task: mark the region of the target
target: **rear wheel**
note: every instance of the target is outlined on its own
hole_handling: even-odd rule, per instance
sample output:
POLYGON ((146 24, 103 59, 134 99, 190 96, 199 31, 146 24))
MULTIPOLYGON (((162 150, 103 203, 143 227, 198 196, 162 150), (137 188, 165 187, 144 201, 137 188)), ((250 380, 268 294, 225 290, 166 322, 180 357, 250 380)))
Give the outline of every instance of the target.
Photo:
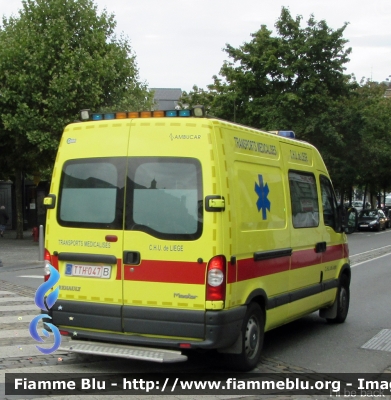
POLYGON ((240 371, 249 371, 255 368, 259 362, 264 338, 264 314, 261 308, 258 304, 253 302, 249 304, 242 326, 242 352, 239 354, 228 354, 226 358, 231 368, 240 371))

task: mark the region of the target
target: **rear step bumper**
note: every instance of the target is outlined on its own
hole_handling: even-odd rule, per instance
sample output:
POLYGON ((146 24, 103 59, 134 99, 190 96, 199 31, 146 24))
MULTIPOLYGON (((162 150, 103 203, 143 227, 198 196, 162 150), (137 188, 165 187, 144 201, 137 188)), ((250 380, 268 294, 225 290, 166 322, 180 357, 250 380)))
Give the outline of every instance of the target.
POLYGON ((60 346, 59 350, 68 352, 72 352, 84 354, 90 354, 102 356, 107 356, 148 361, 163 363, 169 363, 182 362, 187 360, 187 356, 183 355, 180 351, 170 350, 166 350, 144 347, 98 342, 72 340, 63 344, 60 346))

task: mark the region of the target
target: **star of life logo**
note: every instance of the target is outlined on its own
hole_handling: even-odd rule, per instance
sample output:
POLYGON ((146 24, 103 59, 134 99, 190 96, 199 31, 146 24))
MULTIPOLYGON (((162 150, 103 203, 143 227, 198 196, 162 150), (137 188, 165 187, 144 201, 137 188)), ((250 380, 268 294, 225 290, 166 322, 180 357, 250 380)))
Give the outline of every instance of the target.
MULTIPOLYGON (((50 310, 58 298, 59 292, 59 287, 49 293, 45 298, 45 294, 59 281, 60 275, 58 271, 51 265, 49 265, 50 272, 50 276, 48 280, 39 286, 35 295, 35 304, 42 310, 46 312, 50 310)), ((58 328, 49 322, 43 321, 44 327, 41 332, 47 339, 51 335, 45 326, 49 328, 54 337, 54 343, 52 347, 48 348, 41 347, 37 345, 36 347, 42 354, 50 354, 57 350, 61 343, 61 336, 58 328)), ((30 322, 29 331, 32 338, 38 342, 43 343, 46 341, 40 337, 38 330, 38 323, 44 319, 53 319, 47 314, 44 313, 37 316, 30 322)))
POLYGON ((267 219, 267 209, 270 213, 270 210, 271 204, 268 198, 269 190, 268 183, 264 184, 263 179, 263 177, 260 173, 258 176, 259 185, 256 181, 255 186, 255 191, 258 196, 258 199, 256 203, 258 211, 258 212, 262 211, 262 219, 265 220, 267 219))

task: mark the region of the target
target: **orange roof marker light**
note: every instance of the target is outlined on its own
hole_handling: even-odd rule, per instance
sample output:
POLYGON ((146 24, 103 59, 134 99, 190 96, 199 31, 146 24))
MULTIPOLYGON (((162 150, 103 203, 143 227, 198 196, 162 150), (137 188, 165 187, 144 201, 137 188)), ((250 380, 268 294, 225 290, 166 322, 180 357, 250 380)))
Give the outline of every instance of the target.
POLYGON ((150 111, 144 111, 140 112, 140 117, 143 118, 147 118, 152 117, 152 112, 150 111))
POLYGON ((128 112, 128 118, 139 118, 139 112, 128 112))
POLYGON ((116 117, 114 118, 119 119, 126 119, 127 117, 127 113, 125 112, 117 112, 116 115, 116 117))
POLYGON ((153 111, 153 117, 163 117, 165 116, 164 111, 160 110, 156 110, 158 111, 153 111))

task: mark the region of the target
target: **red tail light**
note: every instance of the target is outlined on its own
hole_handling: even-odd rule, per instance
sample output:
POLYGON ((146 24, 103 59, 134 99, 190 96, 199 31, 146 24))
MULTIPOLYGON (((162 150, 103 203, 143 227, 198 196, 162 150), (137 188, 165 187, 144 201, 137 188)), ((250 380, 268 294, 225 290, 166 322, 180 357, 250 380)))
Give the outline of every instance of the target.
POLYGON ((57 257, 52 256, 48 250, 46 248, 44 251, 44 279, 45 283, 49 278, 50 274, 49 264, 56 268, 58 271, 58 261, 57 257))
POLYGON ((209 261, 207 270, 206 301, 214 301, 225 300, 226 288, 226 260, 224 256, 215 256, 209 261))

